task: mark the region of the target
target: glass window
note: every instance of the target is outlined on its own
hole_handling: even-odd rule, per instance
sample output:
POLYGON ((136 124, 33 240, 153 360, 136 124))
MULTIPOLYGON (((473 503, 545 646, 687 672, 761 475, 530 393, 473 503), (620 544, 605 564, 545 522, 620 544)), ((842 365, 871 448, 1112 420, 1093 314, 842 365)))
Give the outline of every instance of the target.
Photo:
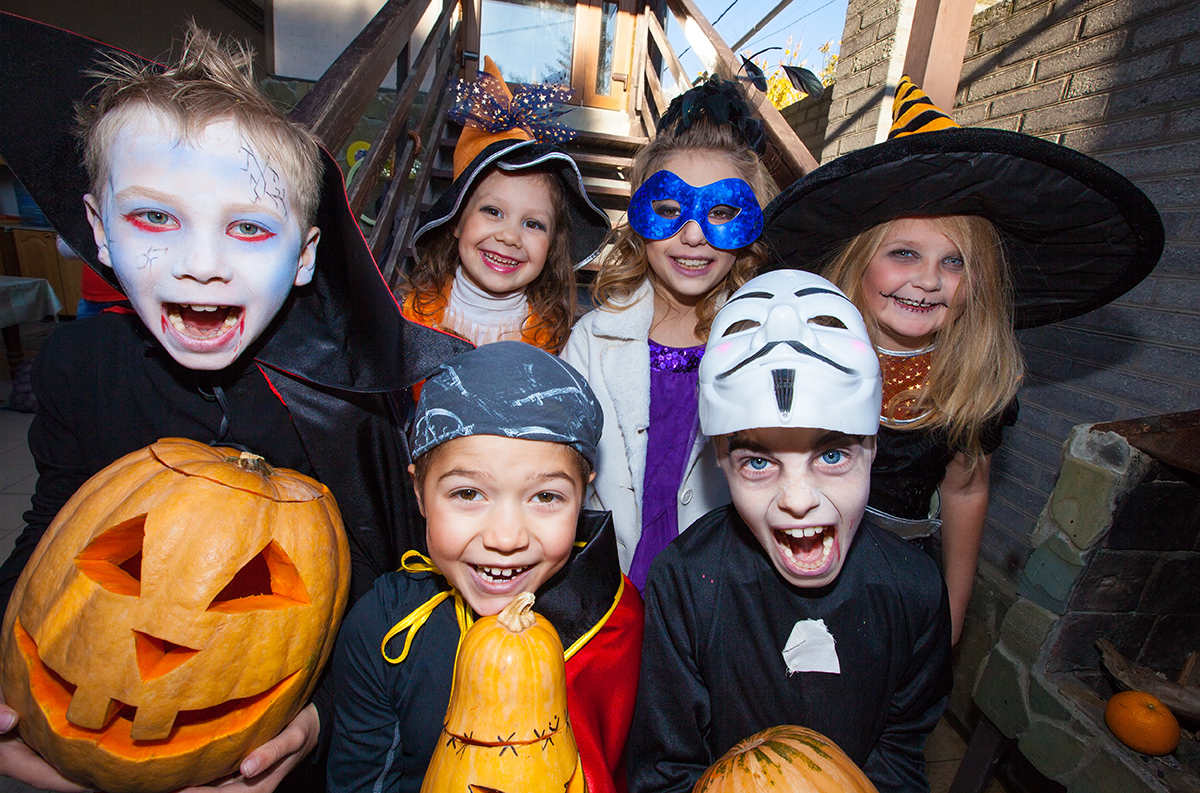
POLYGON ((612 82, 618 3, 606 1, 602 3, 601 16, 601 30, 599 43, 598 62, 595 90, 596 94, 602 96, 612 96, 612 82))
POLYGON ((575 2, 558 0, 483 0, 480 21, 482 54, 490 55, 498 66, 505 80, 511 83, 550 83, 570 85, 575 21, 575 2))

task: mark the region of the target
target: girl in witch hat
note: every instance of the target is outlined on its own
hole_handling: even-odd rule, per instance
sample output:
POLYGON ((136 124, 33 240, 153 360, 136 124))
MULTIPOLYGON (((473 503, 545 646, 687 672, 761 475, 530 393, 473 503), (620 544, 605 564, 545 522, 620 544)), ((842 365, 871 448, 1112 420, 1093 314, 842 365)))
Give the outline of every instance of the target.
POLYGON ((866 518, 926 546, 939 526, 955 643, 959 637, 972 588, 988 502, 990 456, 1001 443, 1001 427, 1015 423, 1023 362, 1014 331, 1081 315, 1124 294, 1147 275, 1161 255, 1164 237, 1160 217, 1147 197, 1119 173, 1076 151, 1026 135, 986 128, 960 128, 905 77, 898 88, 890 140, 840 157, 794 183, 767 208, 765 237, 779 265, 817 270, 844 290, 866 319, 884 372, 883 410, 866 518))
POLYGON ((737 84, 713 78, 675 98, 658 124, 658 135, 636 154, 629 175, 633 192, 626 223, 620 226, 591 290, 599 308, 583 317, 573 331, 563 356, 585 374, 604 406, 606 421, 591 506, 614 512, 622 567, 640 590, 652 559, 680 532, 711 509, 729 502, 728 490, 710 445, 697 429, 696 377, 710 327, 720 303, 752 277, 765 257, 757 241, 762 225, 762 209, 776 189, 759 156, 765 148, 765 132, 737 84))
POLYGON ((521 340, 556 354, 565 345, 576 310, 574 270, 594 258, 610 228, 608 216, 589 200, 576 163, 557 144, 574 133, 554 120, 553 103, 565 101, 570 91, 552 86, 525 86, 514 97, 491 58, 485 58, 485 70, 475 82, 458 84, 458 100, 450 116, 465 125, 454 153, 454 182, 428 212, 414 238, 417 260, 405 283, 403 310, 409 319, 456 334, 477 345, 508 339, 521 340))

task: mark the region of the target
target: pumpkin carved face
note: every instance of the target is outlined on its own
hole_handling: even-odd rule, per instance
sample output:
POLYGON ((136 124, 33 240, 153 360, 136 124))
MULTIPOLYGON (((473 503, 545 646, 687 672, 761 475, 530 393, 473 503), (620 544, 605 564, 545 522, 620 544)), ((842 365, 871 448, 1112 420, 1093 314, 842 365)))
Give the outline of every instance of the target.
POLYGON ((568 717, 563 648, 553 625, 531 611, 536 596, 522 592, 497 616, 482 618, 471 627, 461 643, 455 665, 453 689, 445 724, 424 779, 420 793, 586 793, 587 788, 568 717))
POLYGON ((878 793, 877 789, 850 758, 832 741, 816 731, 798 726, 782 725, 764 730, 738 743, 709 768, 693 788, 693 793, 772 793, 783 790, 792 793, 878 793))
POLYGON ((349 552, 336 502, 324 486, 293 471, 269 469, 258 457, 178 439, 166 439, 120 459, 89 480, 59 512, 18 581, 3 624, 3 693, 19 714, 21 736, 69 778, 104 790, 159 791, 205 782, 234 770, 248 751, 274 736, 305 704, 330 650, 349 590, 349 552))

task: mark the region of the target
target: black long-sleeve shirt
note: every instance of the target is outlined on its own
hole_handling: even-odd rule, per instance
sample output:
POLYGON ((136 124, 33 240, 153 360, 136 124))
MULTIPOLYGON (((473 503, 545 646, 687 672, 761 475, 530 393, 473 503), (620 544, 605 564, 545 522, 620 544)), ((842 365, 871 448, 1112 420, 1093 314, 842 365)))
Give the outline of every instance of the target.
POLYGON ((627 753, 630 793, 690 791, 703 771, 737 742, 773 725, 794 724, 815 729, 835 741, 882 791, 928 791, 922 745, 944 710, 950 687, 950 620, 945 588, 934 562, 918 549, 884 531, 861 525, 838 579, 821 589, 801 589, 785 582, 732 506, 703 516, 662 552, 651 568, 645 593, 646 625, 638 699, 627 753), (841 672, 789 672, 782 650, 799 620, 822 620, 835 642, 841 672))

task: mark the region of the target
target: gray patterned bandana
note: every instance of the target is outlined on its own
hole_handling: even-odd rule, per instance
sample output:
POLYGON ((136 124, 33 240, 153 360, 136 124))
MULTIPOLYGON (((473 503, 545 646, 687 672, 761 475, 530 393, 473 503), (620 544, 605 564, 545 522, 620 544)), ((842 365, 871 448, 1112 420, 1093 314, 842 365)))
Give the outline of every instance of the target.
POLYGON ((476 435, 489 435, 568 444, 581 453, 594 468, 603 422, 602 410, 585 378, 565 362, 531 345, 510 340, 482 346, 450 359, 423 385, 412 429, 412 456, 418 458, 433 448, 455 438, 476 435))

